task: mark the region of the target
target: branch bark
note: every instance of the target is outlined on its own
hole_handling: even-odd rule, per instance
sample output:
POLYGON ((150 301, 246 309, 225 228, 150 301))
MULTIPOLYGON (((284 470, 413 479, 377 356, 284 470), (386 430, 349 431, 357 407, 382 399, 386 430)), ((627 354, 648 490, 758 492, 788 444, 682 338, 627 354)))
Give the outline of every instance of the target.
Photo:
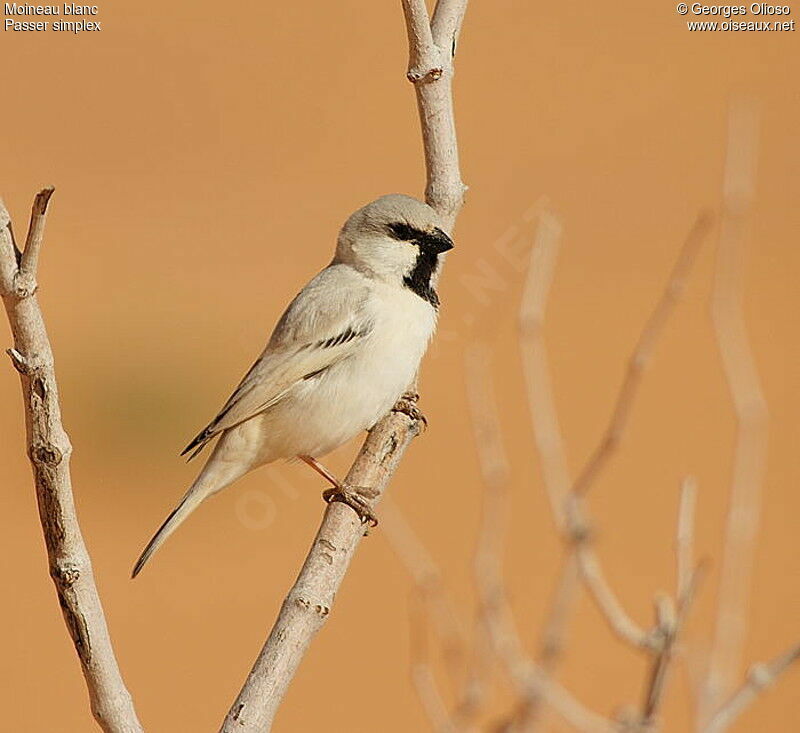
POLYGON ((36 295, 38 264, 49 201, 54 189, 50 187, 39 192, 34 201, 25 248, 21 253, 14 242, 9 214, 0 200, 0 291, 14 338, 14 348, 7 351, 20 376, 25 414, 28 453, 32 467, 39 511, 48 557, 50 574, 55 586, 64 619, 76 650, 87 685, 92 712, 100 727, 107 733, 140 733, 142 729, 117 664, 94 579, 90 558, 82 537, 74 506, 69 465, 72 447, 62 424, 53 355, 36 295))
MULTIPOLYGON (((326 509, 319 529, 296 581, 283 603, 277 620, 239 695, 225 718, 221 729, 223 733, 245 733, 270 729, 278 708, 312 639, 325 622, 352 558, 364 533, 364 527, 351 509, 340 503, 332 503, 326 509)), ((461 181, 451 92, 455 47, 468 0, 440 0, 429 23, 424 0, 402 0, 409 42, 409 78, 414 84, 421 123, 427 178, 425 199, 441 216, 447 228, 451 232, 463 202, 465 187, 461 181)), ((376 505, 404 453, 419 430, 418 422, 399 412, 391 412, 372 429, 346 478, 348 484, 372 489, 372 506, 376 505)))

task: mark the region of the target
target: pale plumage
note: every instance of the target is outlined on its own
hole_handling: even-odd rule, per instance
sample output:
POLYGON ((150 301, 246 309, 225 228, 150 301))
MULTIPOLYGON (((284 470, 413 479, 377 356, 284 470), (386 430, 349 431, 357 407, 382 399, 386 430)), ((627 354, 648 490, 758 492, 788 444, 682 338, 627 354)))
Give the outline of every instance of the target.
POLYGON ((224 488, 254 468, 279 459, 319 458, 373 425, 392 407, 412 380, 436 325, 438 299, 431 280, 438 266, 441 253, 453 247, 433 209, 415 199, 395 194, 378 199, 352 214, 340 232, 334 260, 296 296, 276 326, 266 348, 213 421, 185 449, 193 456, 218 435, 219 439, 197 479, 145 549, 134 568, 134 577, 159 546, 204 499, 224 488))

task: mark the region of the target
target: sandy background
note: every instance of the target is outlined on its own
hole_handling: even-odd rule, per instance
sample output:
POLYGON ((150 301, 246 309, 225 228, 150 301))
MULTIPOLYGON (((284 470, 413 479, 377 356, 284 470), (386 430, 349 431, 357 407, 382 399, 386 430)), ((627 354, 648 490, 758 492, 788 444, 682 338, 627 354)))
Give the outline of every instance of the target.
MULTIPOLYGON (((412 90, 405 80, 405 36, 398 2, 278 3, 142 2, 102 4, 102 33, 1 35, 4 103, 0 190, 21 231, 38 186, 56 184, 41 271, 41 296, 55 349, 66 423, 75 446, 73 473, 79 511, 123 670, 149 731, 215 731, 248 670, 319 522, 321 482, 302 465, 261 470, 201 509, 134 584, 127 579, 133 559, 196 472, 176 457, 259 352, 282 308, 303 282, 328 261, 337 229, 349 211, 385 191, 421 192, 422 168, 412 90)), ((462 351, 475 338, 491 339, 513 474, 514 513, 506 574, 522 631, 532 646, 546 605, 559 550, 541 485, 526 411, 514 319, 521 281, 493 246, 545 194, 565 221, 564 243, 546 329, 558 402, 573 470, 587 457, 604 425, 630 348, 698 208, 719 203, 728 96, 751 90, 763 105, 759 176, 746 282, 746 314, 772 417, 769 467, 747 642, 748 659, 768 658, 796 638, 800 595, 798 427, 800 350, 797 345, 800 97, 797 88, 798 33, 689 33, 671 3, 533 3, 497 0, 471 7, 458 60, 457 104, 465 180, 472 186, 442 286, 442 333, 424 368, 424 405, 432 428, 409 452, 391 492, 440 565, 465 620, 472 609, 471 556, 482 494, 465 409, 462 351), (500 274, 501 290, 475 287, 490 267, 500 274)), ((734 434, 733 414, 713 341, 707 304, 714 259, 711 246, 702 253, 685 301, 667 330, 633 416, 632 433, 590 499, 602 531, 599 551, 630 614, 647 624, 654 592, 673 585, 672 534, 679 478, 691 471, 699 480, 698 550, 716 559, 690 628, 699 650, 710 628, 734 434)), ((275 726, 277 731, 412 731, 427 725, 408 680, 408 578, 379 530, 363 545, 327 626, 303 664, 275 726)), ((93 731, 80 675, 47 574, 22 436, 18 382, 10 367, 0 375, 4 603, 0 615, 5 634, 0 686, 4 730, 61 733, 93 731)), ((588 704, 604 713, 639 699, 645 663, 609 636, 590 603, 581 604, 562 679, 588 704)), ((796 715, 800 676, 795 671, 748 712, 735 730, 788 731, 796 715)), ((679 673, 669 689, 667 731, 688 731, 687 675, 679 673)), ((329 460, 341 472, 357 448, 354 443, 329 460)), ((507 695, 499 691, 489 717, 506 710, 507 695)))

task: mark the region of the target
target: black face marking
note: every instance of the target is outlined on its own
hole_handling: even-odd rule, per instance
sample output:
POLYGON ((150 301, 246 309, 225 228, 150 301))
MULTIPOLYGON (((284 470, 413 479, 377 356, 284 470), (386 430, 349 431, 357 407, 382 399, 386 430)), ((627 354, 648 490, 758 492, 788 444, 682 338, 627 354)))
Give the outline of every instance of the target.
POLYGON ((426 249, 438 254, 447 251, 453 247, 453 243, 448 234, 438 227, 428 231, 417 228, 405 222, 395 222, 388 225, 387 228, 391 236, 397 240, 410 243, 418 246, 422 249, 426 249))
POLYGON ((438 264, 438 254, 428 249, 421 248, 414 267, 410 273, 403 278, 404 285, 424 300, 430 303, 434 308, 438 308, 440 303, 438 295, 431 284, 431 277, 438 264))
POLYGON ((388 225, 388 229, 392 237, 398 240, 414 243, 418 240, 420 240, 425 236, 425 232, 410 225, 404 222, 396 222, 388 225))
POLYGON ((419 253, 413 269, 403 279, 404 284, 416 294, 431 304, 434 308, 438 308, 440 302, 437 294, 431 283, 431 278, 439 263, 439 254, 447 251, 453 247, 453 243, 450 237, 440 228, 436 228, 431 231, 424 231, 412 226, 405 222, 395 222, 388 226, 389 231, 395 239, 408 242, 419 247, 419 253))

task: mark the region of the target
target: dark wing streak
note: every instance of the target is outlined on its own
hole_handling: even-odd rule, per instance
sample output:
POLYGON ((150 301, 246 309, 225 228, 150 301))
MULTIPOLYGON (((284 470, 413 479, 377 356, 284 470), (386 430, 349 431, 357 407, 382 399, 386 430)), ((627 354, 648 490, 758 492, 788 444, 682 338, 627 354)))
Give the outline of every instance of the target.
MULTIPOLYGON (((183 456, 192 451, 186 462, 194 459, 221 430, 215 430, 215 426, 219 423, 234 405, 241 388, 259 364, 258 360, 245 376, 240 384, 218 414, 187 446, 179 455, 183 456)), ((357 330, 349 327, 338 335, 306 345, 301 349, 318 348, 331 348, 348 343, 357 338, 363 338, 371 332, 373 326, 370 324, 357 330)), ((277 396, 257 409, 253 414, 238 424, 269 408, 283 397, 288 390, 284 390, 277 396)), ((302 376, 302 380, 308 380, 326 371, 338 361, 302 376)))

